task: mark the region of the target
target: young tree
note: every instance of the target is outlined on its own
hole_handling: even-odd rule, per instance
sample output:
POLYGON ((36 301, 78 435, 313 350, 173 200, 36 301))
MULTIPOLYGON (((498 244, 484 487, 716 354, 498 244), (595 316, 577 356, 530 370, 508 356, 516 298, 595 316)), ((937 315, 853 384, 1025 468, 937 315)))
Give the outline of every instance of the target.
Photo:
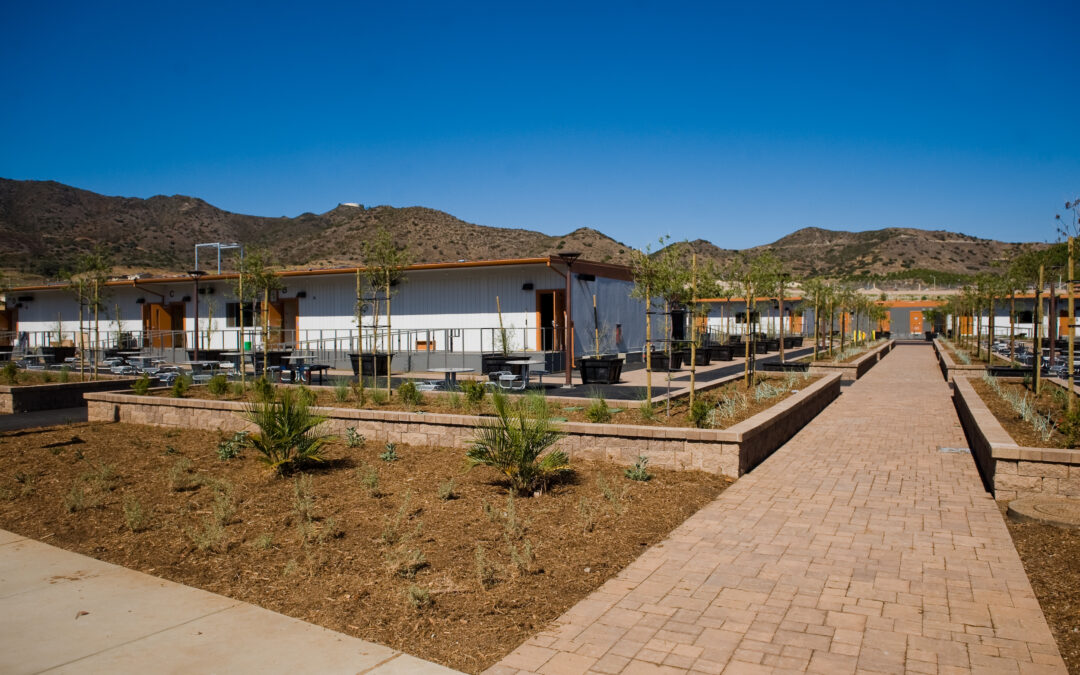
MULTIPOLYGON (((93 336, 90 342, 92 346, 91 352, 94 357, 91 364, 92 379, 96 380, 98 376, 98 369, 100 342, 100 313, 106 300, 106 286, 112 267, 105 252, 99 247, 79 259, 75 273, 69 277, 69 283, 80 305, 79 318, 79 342, 82 343, 83 325, 83 308, 92 313, 93 336)), ((83 346, 79 345, 81 374, 85 369, 85 358, 83 346)))
POLYGON ((392 337, 391 318, 391 301, 392 287, 405 279, 405 270, 411 263, 411 256, 406 247, 399 248, 395 243, 391 234, 385 228, 380 228, 375 237, 364 244, 364 258, 367 278, 375 290, 382 290, 385 294, 387 334, 387 346, 386 361, 387 379, 386 388, 388 397, 391 393, 391 362, 392 358, 391 341, 392 337))
POLYGON ((241 336, 243 332, 243 308, 245 301, 250 298, 253 302, 261 295, 262 299, 260 311, 260 329, 263 351, 263 375, 269 365, 268 358, 270 337, 269 322, 270 294, 282 287, 281 281, 270 262, 268 254, 262 251, 252 251, 247 254, 240 265, 237 290, 240 303, 241 325, 241 336))
MULTIPOLYGON (((653 300, 661 294, 659 290, 666 282, 667 272, 662 255, 653 252, 649 244, 643 251, 631 250, 631 265, 633 273, 634 285, 630 292, 631 297, 643 300, 645 307, 645 322, 646 330, 644 352, 646 368, 646 395, 648 402, 652 402, 652 358, 652 328, 651 317, 655 304, 653 300)), ((667 241, 665 237, 661 237, 657 245, 659 249, 664 250, 667 241)))

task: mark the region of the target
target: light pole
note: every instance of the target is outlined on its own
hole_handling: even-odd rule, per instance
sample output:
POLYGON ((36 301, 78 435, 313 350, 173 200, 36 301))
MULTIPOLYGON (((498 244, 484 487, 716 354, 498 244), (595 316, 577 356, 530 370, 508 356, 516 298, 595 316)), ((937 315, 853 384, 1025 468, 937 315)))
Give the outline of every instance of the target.
POLYGON ((187 274, 193 278, 194 282, 194 355, 193 360, 198 362, 199 356, 199 302, 198 298, 199 284, 199 279, 207 273, 198 269, 188 271, 187 274))
POLYGON ((566 252, 558 255, 566 266, 565 314, 564 329, 565 388, 572 387, 572 357, 573 353, 572 344, 572 338, 573 334, 571 326, 572 320, 572 287, 571 282, 572 276, 571 271, 573 263, 580 257, 581 253, 577 252, 566 252))

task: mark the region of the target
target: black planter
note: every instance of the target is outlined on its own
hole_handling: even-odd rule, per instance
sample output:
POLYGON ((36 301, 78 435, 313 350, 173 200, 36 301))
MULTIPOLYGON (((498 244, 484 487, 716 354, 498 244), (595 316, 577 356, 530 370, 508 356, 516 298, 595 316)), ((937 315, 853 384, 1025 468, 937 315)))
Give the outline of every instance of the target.
POLYGON ((742 335, 728 335, 728 344, 732 346, 737 346, 742 344, 742 335))
POLYGON ((713 345, 708 348, 711 360, 716 361, 729 361, 733 360, 733 347, 728 345, 713 345))
POLYGON ((754 354, 767 354, 769 350, 766 341, 762 340, 757 340, 754 344, 754 354))
POLYGON ((700 366, 708 366, 711 362, 711 351, 707 348, 697 348, 695 355, 695 365, 700 366))
POLYGON ((766 346, 766 349, 768 352, 779 351, 780 347, 780 342, 778 338, 767 338, 762 341, 766 346))
POLYGON ((42 354, 47 357, 52 356, 52 363, 63 363, 68 358, 74 358, 77 349, 73 346, 41 346, 42 354))
MULTIPOLYGON (((387 375, 387 353, 365 353, 361 356, 359 353, 348 353, 354 376, 359 376, 361 371, 361 364, 364 377, 383 376, 387 375)), ((390 354, 391 359, 394 354, 390 354)))
POLYGON ((672 352, 670 356, 664 352, 654 352, 651 357, 652 371, 657 372, 677 371, 681 369, 683 360, 683 352, 672 352))
POLYGON ((801 338, 797 336, 786 336, 783 338, 784 348, 788 349, 796 348, 801 341, 801 338))
POLYGON ((875 334, 881 338, 887 338, 885 339, 891 338, 891 331, 879 331, 875 334))
MULTIPOLYGON (((200 361, 222 361, 221 353, 226 350, 217 349, 198 349, 198 357, 200 361)), ((189 360, 195 360, 195 350, 193 349, 186 350, 189 360)))
POLYGON ((507 365, 507 361, 514 360, 518 360, 522 357, 511 355, 505 355, 501 353, 486 353, 481 355, 482 360, 481 371, 483 374, 487 374, 498 371, 509 371, 517 373, 520 368, 507 365))
POLYGON ((794 345, 797 349, 798 348, 803 346, 803 343, 804 337, 800 335, 801 336, 795 336, 795 341, 794 345))
POLYGON ((623 365, 623 359, 616 357, 587 357, 579 360, 579 372, 581 376, 582 384, 615 384, 619 382, 623 365))
POLYGON ((673 351, 671 355, 671 370, 679 370, 685 364, 689 362, 690 352, 673 351))

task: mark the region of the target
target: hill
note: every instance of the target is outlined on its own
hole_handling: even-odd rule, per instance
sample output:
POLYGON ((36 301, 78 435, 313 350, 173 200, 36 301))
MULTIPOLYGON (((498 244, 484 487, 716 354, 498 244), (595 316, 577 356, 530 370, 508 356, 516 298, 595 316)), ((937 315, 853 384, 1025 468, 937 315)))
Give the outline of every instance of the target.
MULTIPOLYGON (((107 196, 49 181, 20 181, 0 178, 0 269, 22 283, 57 278, 81 256, 99 245, 114 259, 117 274, 174 272, 192 268, 195 243, 240 241, 248 248, 266 248, 281 265, 296 268, 354 265, 362 260, 363 244, 383 227, 412 252, 415 262, 437 262, 544 256, 564 250, 581 251, 587 259, 629 264, 631 248, 593 229, 582 228, 557 237, 530 230, 490 227, 469 223, 437 210, 420 207, 341 205, 322 214, 306 213, 294 218, 272 218, 230 213, 197 198, 179 195, 143 199, 107 196)), ((898 227, 855 233, 805 227, 771 244, 741 251, 749 256, 771 249, 795 276, 906 278, 913 276, 970 274, 994 270, 994 264, 1036 244, 1006 243, 947 232, 898 227)), ((720 248, 703 239, 690 242, 697 254, 724 264, 740 251, 720 248)))

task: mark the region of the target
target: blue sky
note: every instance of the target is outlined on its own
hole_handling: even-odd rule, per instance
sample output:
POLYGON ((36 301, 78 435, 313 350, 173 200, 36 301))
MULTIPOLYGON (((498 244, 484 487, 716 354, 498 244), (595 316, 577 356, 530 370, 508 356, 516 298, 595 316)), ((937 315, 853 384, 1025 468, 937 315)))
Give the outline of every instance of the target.
POLYGON ((1054 240, 1054 214, 1080 194, 1080 52, 1075 41, 1080 2, 868 3, 434 3, 119 3, 6 3, 0 19, 0 177, 54 180, 111 195, 188 194, 230 211, 272 216, 327 211, 343 201, 438 208, 470 222, 561 234, 586 225, 639 248, 665 234, 739 248, 768 243, 804 226, 857 230, 906 225, 1013 241, 1054 240))

